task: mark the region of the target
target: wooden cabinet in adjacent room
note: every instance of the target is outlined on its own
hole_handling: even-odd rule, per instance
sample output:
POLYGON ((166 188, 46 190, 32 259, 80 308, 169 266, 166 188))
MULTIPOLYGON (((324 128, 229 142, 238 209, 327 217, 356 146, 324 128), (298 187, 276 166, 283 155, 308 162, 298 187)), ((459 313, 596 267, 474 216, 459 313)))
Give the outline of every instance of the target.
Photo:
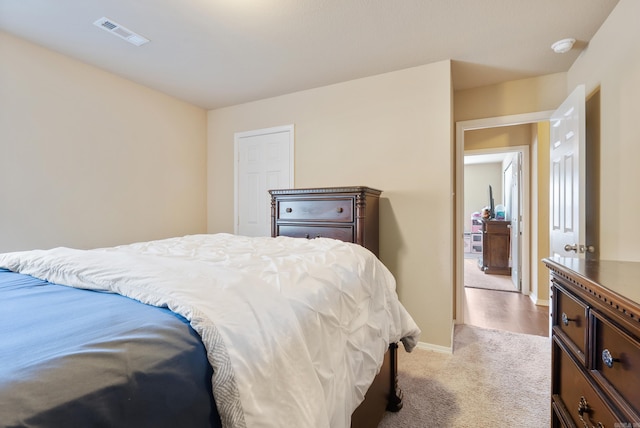
POLYGON ((377 256, 379 255, 379 197, 382 191, 357 185, 356 187, 343 187, 270 190, 271 200, 272 236, 283 236, 309 238, 326 237, 354 243, 364 246, 377 256))
POLYGON ((575 258, 554 257, 542 260, 551 271, 552 373, 551 397, 552 427, 640 427, 640 262, 594 261, 575 258))
POLYGON ((510 244, 511 222, 502 220, 488 220, 482 219, 482 232, 483 238, 482 259, 479 260, 479 267, 487 274, 494 274, 511 275, 510 258, 510 244))

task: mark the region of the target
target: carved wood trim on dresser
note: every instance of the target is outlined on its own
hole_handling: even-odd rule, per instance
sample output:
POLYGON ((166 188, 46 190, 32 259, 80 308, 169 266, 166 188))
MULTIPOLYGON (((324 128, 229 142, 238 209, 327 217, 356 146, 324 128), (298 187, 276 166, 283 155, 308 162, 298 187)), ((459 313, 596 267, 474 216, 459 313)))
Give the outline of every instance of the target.
POLYGON ((551 273, 552 304, 551 308, 552 326, 552 427, 599 427, 613 428, 640 427, 640 262, 595 261, 572 258, 554 257, 543 260, 551 273))

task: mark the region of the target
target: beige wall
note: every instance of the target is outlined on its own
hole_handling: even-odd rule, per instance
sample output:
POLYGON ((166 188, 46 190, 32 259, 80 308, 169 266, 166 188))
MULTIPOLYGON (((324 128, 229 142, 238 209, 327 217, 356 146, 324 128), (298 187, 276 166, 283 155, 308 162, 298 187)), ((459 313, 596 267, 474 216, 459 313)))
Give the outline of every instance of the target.
POLYGON ((464 232, 471 232, 471 215, 475 212, 481 212, 484 207, 489 205, 489 195, 488 186, 491 184, 494 198, 495 205, 502 204, 502 163, 497 162, 495 163, 474 164, 464 165, 464 232))
POLYGON ((567 92, 566 73, 558 73, 539 77, 507 82, 500 84, 458 91, 454 92, 454 118, 455 122, 478 119, 504 116, 551 110, 555 110, 566 97, 567 92))
POLYGON ((453 263, 452 162, 453 158, 450 62, 445 61, 223 109, 209 111, 208 190, 209 199, 208 226, 210 232, 233 232, 233 133, 288 124, 295 124, 295 186, 302 187, 364 185, 383 190, 381 205, 381 259, 397 277, 399 297, 423 331, 420 341, 450 348, 453 313, 453 263))
POLYGON ((465 151, 486 149, 491 148, 504 148, 528 145, 531 138, 531 131, 530 127, 527 123, 526 125, 519 125, 505 126, 465 131, 464 148, 465 151))
POLYGON ((549 157, 550 149, 549 121, 531 124, 532 131, 531 154, 531 171, 537 171, 537 180, 531 180, 531 195, 537 195, 537 198, 532 197, 531 206, 531 236, 537 237, 537 245, 532 245, 531 252, 531 297, 535 303, 549 304, 549 273, 547 267, 542 263, 542 259, 549 256, 549 215, 550 209, 549 205, 550 161, 549 157))
POLYGON ((206 111, 9 35, 0 31, 0 202, 0 252, 65 245, 83 248, 110 245, 206 231, 206 111))
POLYGON ((567 74, 569 90, 581 83, 585 84, 588 94, 600 87, 600 133, 600 255, 601 259, 640 261, 640 228, 638 224, 640 209, 640 193, 637 188, 640 181, 640 127, 638 127, 640 91, 640 29, 636 19, 640 14, 640 3, 636 0, 621 0, 592 40, 588 47, 576 61, 567 74))

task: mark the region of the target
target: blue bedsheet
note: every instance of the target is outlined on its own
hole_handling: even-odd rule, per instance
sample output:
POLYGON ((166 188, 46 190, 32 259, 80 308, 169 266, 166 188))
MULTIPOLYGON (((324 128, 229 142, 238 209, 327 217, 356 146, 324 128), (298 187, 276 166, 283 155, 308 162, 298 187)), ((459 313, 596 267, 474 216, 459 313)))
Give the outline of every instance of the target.
POLYGON ((220 425, 211 391, 211 368, 199 337, 185 319, 164 308, 152 307, 118 295, 76 289, 52 284, 27 276, 0 269, 0 427, 216 427, 220 425))

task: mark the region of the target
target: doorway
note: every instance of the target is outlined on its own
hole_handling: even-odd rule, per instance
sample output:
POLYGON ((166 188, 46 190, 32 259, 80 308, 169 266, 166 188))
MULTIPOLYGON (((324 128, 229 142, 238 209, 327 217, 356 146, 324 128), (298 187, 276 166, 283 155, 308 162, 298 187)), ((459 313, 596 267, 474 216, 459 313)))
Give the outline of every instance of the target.
MULTIPOLYGON (((526 194, 523 177, 529 173, 523 171, 523 159, 527 159, 526 165, 529 165, 529 145, 505 148, 466 151, 464 157, 465 241, 471 236, 471 249, 465 243, 464 254, 464 263, 465 323, 481 327, 535 335, 546 336, 548 331, 547 308, 535 305, 529 297, 528 289, 522 286, 522 264, 526 265, 529 261, 521 258, 522 248, 520 226, 528 215, 528 211, 523 210, 524 202, 529 200, 528 181, 526 194), (510 239, 497 241, 490 237, 493 252, 497 243, 502 243, 503 247, 500 252, 509 263, 510 272, 495 272, 495 268, 487 272, 482 269, 487 264, 482 261, 484 246, 487 242, 482 240, 482 229, 473 223, 482 223, 477 218, 480 209, 489 204, 488 185, 491 185, 496 220, 492 220, 493 226, 505 231, 510 239)), ((530 271, 530 266, 525 266, 525 270, 530 271)))
MULTIPOLYGON (((531 260, 537 258, 537 234, 531 234, 531 217, 535 214, 537 219, 537 193, 525 197, 524 191, 521 198, 522 218, 517 224, 522 227, 519 233, 521 237, 518 255, 520 262, 521 293, 504 293, 518 299, 534 313, 540 312, 539 318, 544 319, 546 311, 545 302, 535 298, 535 296, 529 297, 532 279, 537 283, 537 276, 532 274, 531 260)), ((471 131, 505 127, 513 125, 533 124, 539 122, 547 122, 552 112, 540 112, 528 114, 517 115, 460 122, 456 123, 456 207, 464 207, 464 163, 465 147, 474 151, 473 144, 465 145, 465 133, 471 131)), ((464 242, 465 222, 468 221, 462 208, 457 208, 456 213, 456 308, 456 324, 465 323, 465 315, 467 307, 464 283, 464 242)), ((534 163, 531 173, 523 171, 522 176, 523 184, 526 189, 530 189, 530 182, 537 180, 537 171, 534 163)), ((509 144, 502 144, 502 149, 488 149, 486 145, 483 150, 495 153, 503 152, 509 144)), ((523 167, 527 167, 532 164, 528 158, 522 160, 523 167)), ((522 155, 529 156, 529 145, 522 155)), ((537 152, 531 151, 531 158, 537 157, 537 152)), ((535 230, 537 231, 537 224, 533 224, 535 230)), ((508 149, 514 151, 512 147, 508 149)))
POLYGON ((524 182, 524 174, 528 175, 528 161, 525 166, 523 159, 529 159, 529 146, 516 146, 493 149, 469 150, 464 152, 464 234, 465 286, 477 288, 517 292, 523 292, 522 281, 522 242, 521 225, 528 214, 523 205, 529 198, 528 182, 524 182), (494 243, 492 252, 497 253, 509 266, 508 270, 498 275, 494 275, 481 269, 487 264, 482 258, 488 243, 483 241, 489 236, 482 236, 482 211, 494 209, 492 215, 496 224, 505 225, 503 229, 510 238, 504 240, 504 248, 496 248, 494 243), (475 272, 478 266, 482 272, 475 272))

